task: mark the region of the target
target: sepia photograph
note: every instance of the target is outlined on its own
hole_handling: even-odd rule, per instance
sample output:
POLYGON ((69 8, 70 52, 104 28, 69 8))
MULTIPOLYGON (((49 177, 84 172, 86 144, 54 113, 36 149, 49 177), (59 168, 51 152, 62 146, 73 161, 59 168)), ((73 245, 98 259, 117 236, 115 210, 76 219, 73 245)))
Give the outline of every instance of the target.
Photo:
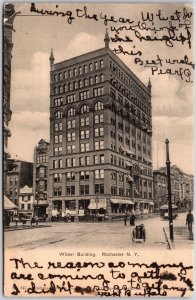
POLYGON ((194 289, 194 90, 194 14, 193 3, 68 3, 64 2, 58 3, 20 3, 10 2, 3 5, 3 198, 4 288, 4 296, 28 297, 89 296, 134 296, 192 297, 194 289))

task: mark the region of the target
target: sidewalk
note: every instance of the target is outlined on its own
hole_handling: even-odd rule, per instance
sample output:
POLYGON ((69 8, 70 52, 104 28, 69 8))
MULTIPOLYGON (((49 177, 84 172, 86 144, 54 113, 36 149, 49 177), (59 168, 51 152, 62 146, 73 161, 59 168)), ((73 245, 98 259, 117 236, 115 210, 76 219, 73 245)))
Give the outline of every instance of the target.
POLYGON ((174 241, 171 241, 170 238, 169 227, 165 227, 163 228, 166 238, 167 241, 171 250, 173 249, 177 249, 187 247, 188 244, 191 247, 195 246, 194 245, 194 240, 192 240, 189 238, 189 234, 188 229, 186 226, 174 226, 173 230, 174 236, 174 241))
POLYGON ((4 226, 4 232, 10 231, 21 230, 28 229, 32 229, 46 227, 51 227, 51 226, 48 222, 44 223, 45 222, 40 223, 36 226, 35 224, 31 225, 30 223, 25 225, 22 224, 22 222, 18 222, 16 226, 16 223, 11 221, 10 226, 4 226))

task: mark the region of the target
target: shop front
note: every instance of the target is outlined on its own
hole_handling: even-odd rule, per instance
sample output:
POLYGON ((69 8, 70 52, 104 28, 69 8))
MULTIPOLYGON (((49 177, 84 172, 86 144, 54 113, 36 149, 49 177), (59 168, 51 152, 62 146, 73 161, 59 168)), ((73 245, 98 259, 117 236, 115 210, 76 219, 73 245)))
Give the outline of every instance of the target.
POLYGON ((3 206, 4 210, 3 215, 4 226, 9 226, 11 221, 15 218, 14 217, 17 213, 17 208, 18 210, 17 206, 4 195, 4 208, 3 206))

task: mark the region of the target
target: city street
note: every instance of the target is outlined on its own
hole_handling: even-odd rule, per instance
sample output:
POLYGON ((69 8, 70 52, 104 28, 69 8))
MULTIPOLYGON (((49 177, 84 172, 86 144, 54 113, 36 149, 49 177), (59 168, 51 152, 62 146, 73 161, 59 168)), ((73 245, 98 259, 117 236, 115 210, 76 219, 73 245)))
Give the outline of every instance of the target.
MULTIPOLYGON (((103 250, 117 250, 144 249, 149 247, 155 249, 168 249, 169 247, 165 232, 167 233, 169 238, 168 229, 168 220, 161 220, 160 216, 157 215, 150 218, 146 218, 142 220, 137 220, 135 225, 145 224, 146 232, 146 243, 136 243, 132 242, 131 236, 133 228, 127 221, 127 226, 124 226, 124 221, 91 223, 84 222, 56 223, 48 223, 39 228, 33 227, 29 229, 13 230, 5 232, 4 238, 5 248, 13 249, 14 248, 20 248, 26 251, 41 248, 41 249, 48 248, 46 249, 57 248, 65 248, 79 250, 83 248, 87 250, 91 248, 97 249, 101 248, 103 250)), ((185 225, 186 213, 181 213, 176 220, 174 220, 174 248, 182 247, 182 248, 186 247, 190 248, 193 247, 193 241, 190 241, 188 235, 188 230, 185 225)))

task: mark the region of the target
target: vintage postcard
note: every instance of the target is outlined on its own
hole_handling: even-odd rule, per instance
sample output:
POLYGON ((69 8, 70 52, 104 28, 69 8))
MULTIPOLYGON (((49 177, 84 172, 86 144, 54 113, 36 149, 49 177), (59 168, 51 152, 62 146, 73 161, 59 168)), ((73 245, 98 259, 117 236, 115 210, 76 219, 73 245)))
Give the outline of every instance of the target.
POLYGON ((194 146, 194 28, 194 7, 192 2, 178 3, 62 3, 15 3, 7 2, 3 7, 3 116, 4 176, 3 189, 4 295, 12 297, 69 297, 73 296, 108 297, 120 296, 135 297, 192 297, 194 292, 194 166, 193 158, 194 146))

